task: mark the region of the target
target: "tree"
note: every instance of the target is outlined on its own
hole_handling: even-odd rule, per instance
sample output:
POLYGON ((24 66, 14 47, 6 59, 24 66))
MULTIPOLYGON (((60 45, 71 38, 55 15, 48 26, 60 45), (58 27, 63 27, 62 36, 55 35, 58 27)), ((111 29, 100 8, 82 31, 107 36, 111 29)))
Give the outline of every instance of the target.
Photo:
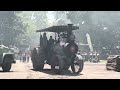
POLYGON ((24 25, 28 27, 25 29, 27 29, 24 35, 21 35, 23 36, 19 38, 20 40, 24 39, 22 43, 22 44, 26 44, 25 43, 31 46, 31 48, 37 47, 39 43, 39 35, 40 37, 39 33, 35 33, 37 32, 35 31, 43 28, 46 28, 48 26, 47 19, 47 15, 46 17, 47 12, 45 11, 24 11, 21 13, 17 15, 22 19, 20 20, 22 20, 24 25))
POLYGON ((6 46, 11 45, 17 45, 19 43, 17 39, 17 38, 20 34, 24 34, 24 33, 26 29, 23 24, 20 18, 18 17, 17 17, 16 13, 17 13, 19 12, 11 11, 0 11, 0 26, 1 24, 0 28, 0 32, 2 36, 1 36, 3 44, 8 45, 6 46))
POLYGON ((69 19, 71 20, 73 24, 75 24, 79 25, 80 29, 81 30, 77 32, 76 35, 80 38, 79 41, 85 43, 86 40, 85 35, 87 33, 89 33, 91 37, 93 45, 100 48, 101 49, 103 47, 109 48, 113 48, 115 44, 119 43, 120 42, 120 38, 119 34, 120 32, 119 28, 120 30, 119 22, 120 24, 119 18, 120 12, 110 12, 100 11, 102 12, 98 11, 99 12, 93 11, 87 11, 89 12, 85 11, 82 12, 78 11, 71 11, 68 15, 69 19), (84 23, 82 26, 81 22, 84 21, 84 23))

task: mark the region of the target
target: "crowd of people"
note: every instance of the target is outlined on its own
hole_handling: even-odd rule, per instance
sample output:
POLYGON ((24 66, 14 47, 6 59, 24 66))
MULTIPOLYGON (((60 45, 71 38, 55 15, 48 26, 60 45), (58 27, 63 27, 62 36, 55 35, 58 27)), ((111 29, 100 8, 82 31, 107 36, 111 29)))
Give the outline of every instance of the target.
POLYGON ((22 51, 24 52, 21 51, 19 52, 20 62, 25 62, 29 63, 29 62, 31 58, 31 52, 29 51, 22 51))

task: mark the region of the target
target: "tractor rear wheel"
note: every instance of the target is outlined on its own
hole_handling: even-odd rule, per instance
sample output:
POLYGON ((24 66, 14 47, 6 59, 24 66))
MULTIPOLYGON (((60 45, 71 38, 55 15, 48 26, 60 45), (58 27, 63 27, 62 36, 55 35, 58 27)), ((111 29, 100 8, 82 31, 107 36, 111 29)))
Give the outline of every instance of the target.
POLYGON ((33 69, 37 71, 42 70, 43 70, 44 66, 44 55, 41 50, 38 54, 36 49, 34 49, 32 53, 32 57, 31 60, 32 58, 33 69))

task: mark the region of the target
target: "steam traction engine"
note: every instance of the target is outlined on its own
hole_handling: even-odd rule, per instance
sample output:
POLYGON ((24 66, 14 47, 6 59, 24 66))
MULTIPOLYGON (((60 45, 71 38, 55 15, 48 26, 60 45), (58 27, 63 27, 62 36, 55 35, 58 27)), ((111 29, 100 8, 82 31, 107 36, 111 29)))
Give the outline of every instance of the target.
POLYGON ((79 73, 83 70, 84 63, 81 57, 81 55, 77 54, 78 50, 78 47, 76 43, 75 42, 75 35, 73 34, 73 30, 76 30, 80 28, 76 26, 71 25, 73 24, 67 24, 69 25, 59 26, 54 26, 40 30, 35 31, 38 32, 51 32, 55 33, 55 43, 50 47, 46 49, 45 50, 44 46, 40 46, 36 48, 33 49, 32 54, 32 62, 34 70, 42 70, 44 67, 45 62, 50 65, 52 70, 56 70, 57 67, 58 69, 58 71, 62 72, 64 70, 68 70, 70 67, 70 65, 73 72, 74 73, 78 74, 79 73), (64 43, 64 44, 62 43, 63 41, 64 43), (56 38, 57 36, 57 40, 56 38))

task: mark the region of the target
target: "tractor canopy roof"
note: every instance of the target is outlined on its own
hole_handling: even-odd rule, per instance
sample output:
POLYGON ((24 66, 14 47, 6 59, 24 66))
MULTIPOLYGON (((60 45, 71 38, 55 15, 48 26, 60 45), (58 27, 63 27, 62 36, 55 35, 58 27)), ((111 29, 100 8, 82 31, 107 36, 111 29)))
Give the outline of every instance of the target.
POLYGON ((76 26, 73 26, 73 24, 68 24, 68 25, 54 26, 43 29, 35 31, 38 32, 56 32, 57 33, 62 32, 76 30, 80 28, 76 26))

